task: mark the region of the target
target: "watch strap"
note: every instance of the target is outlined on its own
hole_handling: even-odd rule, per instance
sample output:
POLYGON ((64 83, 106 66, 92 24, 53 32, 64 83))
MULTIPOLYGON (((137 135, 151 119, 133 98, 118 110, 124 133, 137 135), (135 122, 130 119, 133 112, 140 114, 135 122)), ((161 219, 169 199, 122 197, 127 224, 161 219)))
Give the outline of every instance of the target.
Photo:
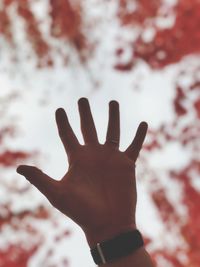
POLYGON ((108 263, 112 261, 114 261, 122 257, 128 256, 131 253, 139 248, 144 245, 144 242, 141 234, 137 229, 135 230, 129 231, 116 236, 113 238, 102 242, 97 244, 95 247, 90 250, 94 261, 97 265, 100 265, 108 263))

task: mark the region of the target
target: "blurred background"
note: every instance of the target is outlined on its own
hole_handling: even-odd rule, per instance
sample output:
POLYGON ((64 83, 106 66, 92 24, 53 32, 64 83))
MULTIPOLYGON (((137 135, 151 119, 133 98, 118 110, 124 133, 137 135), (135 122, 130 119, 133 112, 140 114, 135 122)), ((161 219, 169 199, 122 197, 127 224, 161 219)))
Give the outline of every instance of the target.
POLYGON ((63 267, 94 266, 84 234, 80 228, 71 220, 52 207, 41 193, 15 171, 17 164, 34 164, 56 179, 61 179, 67 170, 68 164, 64 150, 58 137, 54 115, 56 108, 65 107, 71 124, 81 143, 84 143, 80 130, 77 100, 81 97, 87 97, 90 102, 98 133, 100 142, 104 143, 108 117, 108 102, 113 99, 118 100, 120 104, 121 132, 120 150, 124 150, 132 140, 139 123, 144 119, 149 125, 148 134, 137 164, 137 188, 138 192, 137 215, 137 225, 144 236, 147 249, 159 267, 200 267, 200 261, 200 90, 200 0, 44 0, 0 0, 0 112, 1 116, 0 129, 0 267, 63 267))

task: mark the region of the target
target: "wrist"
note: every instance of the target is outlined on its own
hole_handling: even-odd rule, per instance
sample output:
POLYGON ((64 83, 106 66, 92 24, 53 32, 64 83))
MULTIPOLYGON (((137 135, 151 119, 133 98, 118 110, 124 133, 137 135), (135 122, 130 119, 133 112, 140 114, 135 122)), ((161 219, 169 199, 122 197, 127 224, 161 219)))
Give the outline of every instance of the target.
POLYGON ((103 229, 98 229, 94 230, 83 229, 84 232, 89 246, 91 248, 95 247, 97 243, 100 243, 106 240, 108 240, 122 233, 127 231, 136 230, 137 228, 135 223, 132 224, 120 226, 112 225, 111 227, 110 225, 107 227, 103 229))

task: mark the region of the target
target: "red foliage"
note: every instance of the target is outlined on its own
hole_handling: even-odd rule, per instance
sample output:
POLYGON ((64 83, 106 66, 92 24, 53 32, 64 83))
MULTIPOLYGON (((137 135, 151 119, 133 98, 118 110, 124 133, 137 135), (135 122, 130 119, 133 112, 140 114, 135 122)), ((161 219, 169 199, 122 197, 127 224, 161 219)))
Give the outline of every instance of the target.
POLYGON ((30 217, 37 219, 48 219, 49 217, 49 213, 43 206, 39 206, 39 207, 32 211, 28 210, 21 211, 13 213, 13 212, 11 209, 11 205, 9 204, 5 205, 1 205, 1 210, 3 210, 6 215, 2 216, 0 216, 0 230, 5 224, 12 225, 15 229, 16 230, 21 228, 21 225, 14 223, 17 221, 21 221, 21 224, 27 217, 32 218, 30 217))
POLYGON ((34 220, 49 220, 50 216, 49 210, 43 206, 39 206, 31 210, 23 209, 16 211, 13 207, 14 196, 18 197, 22 194, 27 194, 31 188, 27 186, 21 189, 15 179, 6 181, 4 174, 5 169, 12 168, 14 173, 16 173, 15 168, 19 161, 25 161, 36 154, 33 153, 7 148, 7 139, 16 138, 17 129, 13 122, 11 127, 7 122, 8 116, 7 111, 4 107, 12 103, 14 95, 9 95, 1 98, 1 103, 5 104, 0 111, 2 122, 0 132, 0 142, 1 146, 0 161, 1 170, 0 189, 3 197, 2 197, 0 205, 0 226, 1 238, 3 241, 5 227, 10 230, 15 232, 15 244, 12 237, 6 239, 5 244, 5 248, 1 247, 0 252, 0 267, 17 267, 22 266, 26 267, 30 258, 37 250, 42 245, 41 240, 42 235, 39 229, 30 222, 34 220), (24 235, 28 235, 29 239, 34 236, 38 239, 33 245, 30 241, 27 247, 25 244, 23 238, 24 235))
MULTIPOLYGON (((166 260, 166 262, 171 263, 173 267, 187 267, 192 266, 196 267, 199 266, 200 260, 199 247, 200 249, 200 218, 199 214, 200 202, 200 192, 192 185, 191 180, 191 176, 196 170, 197 178, 200 174, 200 160, 189 163, 187 167, 179 171, 170 171, 168 176, 180 182, 179 183, 182 189, 182 195, 181 204, 186 208, 187 212, 187 216, 180 216, 179 212, 177 208, 181 203, 176 204, 171 202, 167 195, 167 190, 162 186, 160 181, 160 177, 155 178, 155 175, 149 181, 151 189, 150 191, 152 199, 154 203, 158 210, 160 217, 163 222, 163 224, 166 228, 166 232, 169 237, 170 235, 172 239, 178 239, 182 240, 175 248, 170 250, 167 243, 163 242, 163 248, 154 250, 151 254, 154 259, 161 267, 165 267, 165 264, 162 265, 160 259, 162 258, 166 260), (158 186, 159 183, 159 188, 153 186, 155 183, 155 179, 158 186), (179 257, 180 255, 184 256, 185 260, 183 260, 179 257), (152 182, 154 179, 154 183, 152 182)), ((168 182, 172 183, 169 177, 168 182)), ((171 185, 171 190, 173 189, 173 185, 171 185)))
POLYGON ((75 45, 75 47, 79 50, 81 50, 85 48, 85 38, 82 32, 82 20, 81 15, 82 11, 81 10, 81 6, 76 4, 76 7, 72 7, 72 6, 69 0, 57 0, 59 1, 50 0, 50 4, 51 8, 50 17, 52 18, 51 33, 54 37, 58 38, 62 38, 68 40, 75 45))
POLYGON ((119 63, 114 66, 115 69, 119 71, 130 71, 134 66, 133 62, 131 61, 132 62, 124 63, 119 63))
POLYGON ((169 223, 171 225, 173 225, 177 223, 180 219, 176 213, 175 207, 173 205, 167 197, 167 195, 163 187, 159 189, 155 190, 155 192, 152 192, 151 196, 156 206, 159 207, 160 215, 162 219, 166 226, 167 228, 169 223))
POLYGON ((128 25, 128 27, 131 23, 133 25, 140 24, 140 25, 144 23, 147 19, 154 18, 157 14, 162 2, 161 0, 153 0, 149 1, 143 0, 134 0, 136 1, 128 0, 120 0, 119 3, 118 16, 120 19, 122 24, 124 25, 128 25))
MULTIPOLYGON (((33 236, 38 235, 38 230, 35 226, 35 228, 25 222, 27 218, 42 219, 48 219, 49 215, 42 205, 41 207, 34 211, 23 211, 16 213, 12 213, 10 205, 5 205, 1 206, 1 210, 7 211, 7 216, 0 216, 0 229, 5 225, 11 227, 15 232, 22 231, 26 232, 30 237, 33 236)), ((28 246, 21 242, 15 243, 9 243, 5 248, 0 250, 0 267, 28 267, 28 261, 30 260, 31 256, 35 254, 42 244, 41 240, 39 240, 34 244, 30 244, 30 241, 28 246)))
POLYGON ((169 10, 170 13, 174 13, 176 17, 174 25, 170 28, 166 29, 160 29, 155 23, 153 19, 159 14, 159 8, 161 5, 160 1, 148 1, 144 0, 139 2, 135 0, 136 8, 133 12, 128 11, 128 8, 124 8, 132 1, 122 0, 119 9, 119 16, 121 23, 135 26, 138 25, 141 27, 141 33, 137 40, 133 42, 132 46, 133 50, 133 56, 132 61, 138 59, 142 59, 148 63, 152 68, 161 68, 173 63, 177 63, 185 56, 200 52, 200 45, 199 47, 200 39, 199 27, 200 21, 200 4, 199 0, 179 0, 177 4, 174 8, 169 10), (155 28, 155 37, 149 42, 144 41, 142 32, 150 26, 155 28))
POLYGON ((195 100, 194 106, 198 117, 200 120, 200 98, 198 99, 197 100, 196 102, 195 100))
POLYGON ((175 111, 178 116, 182 116, 186 114, 187 112, 186 108, 185 108, 183 103, 186 97, 184 93, 184 90, 182 88, 178 87, 176 89, 176 96, 174 100, 174 107, 175 111))
POLYGON ((24 160, 31 156, 27 153, 22 151, 19 151, 15 152, 7 150, 2 153, 0 153, 0 165, 2 165, 6 167, 12 166, 16 164, 15 163, 19 160, 24 160))
POLYGON ((9 136, 13 136, 15 132, 16 131, 12 128, 14 127, 4 127, 6 128, 2 128, 0 131, 0 144, 3 142, 5 137, 9 136))
POLYGON ((7 43, 11 43, 13 42, 11 29, 10 25, 11 26, 10 18, 9 17, 6 10, 0 10, 0 35, 3 35, 6 39, 9 42, 7 43))
POLYGON ((48 55, 50 49, 48 44, 45 40, 40 31, 38 25, 38 23, 32 11, 31 10, 30 5, 28 0, 19 0, 21 1, 17 1, 17 10, 19 15, 25 20, 26 30, 27 36, 35 51, 39 59, 40 57, 44 58, 44 56, 48 55))
POLYGON ((39 246, 39 244, 36 245, 31 247, 32 248, 24 248, 21 244, 18 244, 14 245, 9 245, 9 247, 4 251, 5 250, 0 250, 0 267, 27 267, 28 265, 28 261, 29 261, 31 256, 36 252, 39 246))
MULTIPOLYGON (((187 216, 181 217, 177 208, 181 203, 176 204, 171 202, 167 195, 168 195, 166 190, 160 181, 160 177, 156 177, 152 172, 152 177, 149 182, 150 184, 150 191, 152 199, 159 212, 160 217, 166 227, 167 227, 168 235, 171 234, 173 239, 174 233, 174 229, 178 230, 176 237, 182 240, 182 244, 178 245, 173 251, 170 251, 165 244, 163 249, 153 251, 152 254, 153 258, 160 264, 160 258, 164 259, 175 267, 180 267, 199 266, 200 260, 200 256, 199 252, 200 246, 200 217, 199 213, 200 205, 200 190, 197 189, 192 182, 194 178, 200 177, 200 161, 199 156, 200 152, 199 139, 200 127, 198 113, 195 113, 196 107, 196 102, 198 102, 199 91, 196 91, 195 97, 190 97, 199 81, 195 81, 192 85, 182 88, 178 84, 176 87, 176 94, 173 103, 175 109, 176 115, 174 119, 171 123, 163 125, 156 131, 150 131, 155 140, 163 140, 160 144, 160 149, 165 146, 166 143, 175 142, 181 145, 185 149, 191 149, 191 157, 186 166, 178 171, 171 169, 168 170, 168 182, 172 184, 174 179, 179 183, 182 191, 181 204, 186 208, 187 216), (187 116, 194 119, 187 120, 186 125, 181 123, 181 118, 187 116), (177 108, 177 104, 179 106, 185 103, 184 113, 177 108), (180 255, 184 256, 185 260, 181 259, 180 255), (155 181, 158 186, 154 187, 155 181)), ((154 146, 149 152, 151 152, 157 148, 154 146)), ((143 147, 149 151, 148 147, 143 147)), ((151 170, 147 171, 151 174, 151 170)), ((171 191, 173 188, 171 184, 171 191)))
MULTIPOLYGON (((11 5, 15 5, 18 15, 25 21, 25 29, 27 38, 33 49, 37 57, 38 61, 38 67, 48 66, 52 66, 54 64, 54 60, 51 54, 52 51, 60 52, 60 53, 63 58, 63 62, 66 63, 65 60, 70 55, 63 54, 57 46, 50 43, 47 37, 41 32, 40 25, 41 21, 38 21, 34 12, 31 7, 31 2, 28 0, 4 0, 2 3, 2 10, 0 10, 0 34, 7 40, 8 44, 12 43, 15 44, 15 34, 12 30, 12 26, 14 22, 14 20, 8 16, 8 9, 11 5)), ((70 44, 70 48, 75 49, 82 63, 84 63, 91 54, 93 49, 94 49, 94 45, 90 44, 89 43, 84 33, 83 26, 84 26, 83 17, 83 11, 81 5, 81 3, 67 0, 55 0, 57 1, 50 0, 49 5, 50 13, 49 11, 49 16, 51 20, 50 30, 50 34, 53 38, 62 40, 69 44, 70 44)))

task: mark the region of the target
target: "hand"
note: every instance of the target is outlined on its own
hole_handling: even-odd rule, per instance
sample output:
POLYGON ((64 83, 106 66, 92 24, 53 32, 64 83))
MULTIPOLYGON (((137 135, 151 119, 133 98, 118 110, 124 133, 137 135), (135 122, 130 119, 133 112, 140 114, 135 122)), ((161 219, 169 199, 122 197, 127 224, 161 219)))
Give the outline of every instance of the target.
POLYGON ((52 205, 79 225, 84 231, 89 244, 91 246, 123 231, 136 228, 135 221, 135 213, 137 196, 136 192, 135 169, 135 164, 145 138, 148 126, 146 122, 141 122, 138 128, 134 139, 127 149, 123 152, 119 150, 120 129, 119 110, 119 105, 117 101, 111 101, 109 104, 109 118, 106 141, 103 145, 99 143, 88 100, 82 97, 78 102, 81 124, 81 128, 85 143, 83 146, 79 143, 70 125, 64 109, 60 108, 56 111, 56 120, 59 134, 68 156, 69 166, 68 171, 60 181, 54 180, 35 167, 31 166, 22 165, 17 168, 17 172, 23 175, 46 196, 52 205))

